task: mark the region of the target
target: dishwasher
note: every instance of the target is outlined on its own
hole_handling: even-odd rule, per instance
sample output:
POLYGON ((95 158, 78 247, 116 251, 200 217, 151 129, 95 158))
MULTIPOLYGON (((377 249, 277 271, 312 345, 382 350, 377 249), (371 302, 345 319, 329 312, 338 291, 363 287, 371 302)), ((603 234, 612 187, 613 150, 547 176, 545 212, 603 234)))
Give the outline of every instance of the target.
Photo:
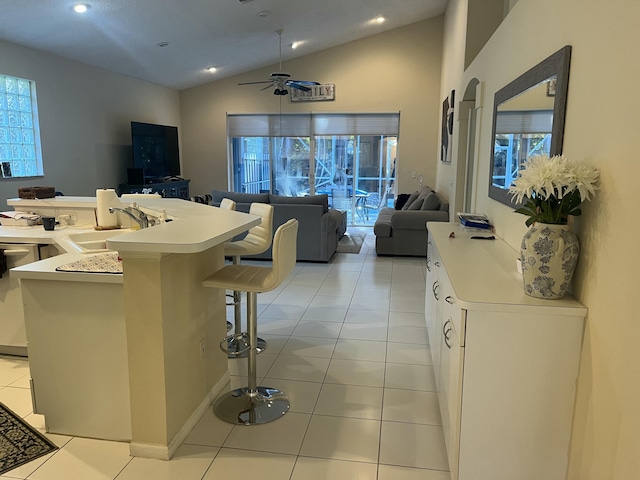
POLYGON ((0 269, 0 354, 7 354, 21 356, 27 356, 27 344, 21 294, 18 280, 10 277, 9 269, 37 261, 40 259, 39 245, 23 243, 0 243, 0 253, 3 257, 4 268, 0 269))

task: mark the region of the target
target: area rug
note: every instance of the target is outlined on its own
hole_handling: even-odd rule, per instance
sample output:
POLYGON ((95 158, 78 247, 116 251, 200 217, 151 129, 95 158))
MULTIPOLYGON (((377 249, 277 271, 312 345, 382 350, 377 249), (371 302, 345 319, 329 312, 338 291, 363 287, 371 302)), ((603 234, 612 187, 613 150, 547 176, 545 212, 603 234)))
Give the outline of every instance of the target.
POLYGON ((43 435, 26 423, 18 416, 4 405, 0 402, 0 475, 57 449, 58 447, 49 440, 43 435))
POLYGON ((355 254, 359 253, 366 237, 366 234, 346 234, 338 241, 337 251, 338 253, 355 254))

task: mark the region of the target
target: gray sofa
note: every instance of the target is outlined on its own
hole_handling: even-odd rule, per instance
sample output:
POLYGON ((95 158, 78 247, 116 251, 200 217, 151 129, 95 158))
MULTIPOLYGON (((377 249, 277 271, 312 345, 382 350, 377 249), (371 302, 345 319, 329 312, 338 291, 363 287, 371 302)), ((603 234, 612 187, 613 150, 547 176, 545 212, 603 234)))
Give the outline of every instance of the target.
MULTIPOLYGON (((275 195, 267 193, 252 194, 212 190, 212 204, 218 207, 222 198, 228 198, 236 202, 238 211, 249 212, 251 203, 266 203, 274 205, 273 231, 293 217, 299 221, 297 245, 297 261, 328 262, 336 251, 338 240, 346 233, 346 212, 328 209, 328 195, 318 195, 302 197, 290 197, 275 195)), ((250 256, 246 258, 272 259, 272 252, 270 247, 264 254, 250 256)))
POLYGON ((440 198, 429 186, 423 186, 421 190, 412 193, 400 210, 393 208, 385 208, 380 211, 374 226, 374 232, 376 239, 376 255, 417 256, 427 256, 427 233, 426 222, 431 221, 449 222, 449 202, 440 198))

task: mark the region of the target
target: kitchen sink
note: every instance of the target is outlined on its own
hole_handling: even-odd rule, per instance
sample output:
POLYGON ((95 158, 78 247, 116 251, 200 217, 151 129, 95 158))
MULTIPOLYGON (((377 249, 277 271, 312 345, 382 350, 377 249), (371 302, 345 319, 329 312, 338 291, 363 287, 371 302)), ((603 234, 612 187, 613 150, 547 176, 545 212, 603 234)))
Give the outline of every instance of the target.
POLYGON ((67 235, 67 243, 76 252, 85 254, 92 253, 96 253, 112 251, 107 247, 106 240, 114 236, 124 234, 133 231, 132 229, 115 229, 109 230, 92 231, 79 233, 75 233, 67 235))

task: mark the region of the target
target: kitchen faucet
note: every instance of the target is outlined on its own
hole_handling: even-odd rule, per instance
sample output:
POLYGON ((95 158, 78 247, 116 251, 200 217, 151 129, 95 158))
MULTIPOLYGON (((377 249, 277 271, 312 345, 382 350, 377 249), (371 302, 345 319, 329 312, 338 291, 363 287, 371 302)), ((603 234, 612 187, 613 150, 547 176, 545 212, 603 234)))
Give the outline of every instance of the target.
POLYGON ((137 222, 141 229, 149 227, 149 222, 148 218, 145 213, 140 210, 136 203, 132 203, 131 206, 124 208, 110 207, 108 212, 113 213, 117 211, 124 213, 130 217, 137 222), (136 215, 133 215, 135 211, 136 215))

